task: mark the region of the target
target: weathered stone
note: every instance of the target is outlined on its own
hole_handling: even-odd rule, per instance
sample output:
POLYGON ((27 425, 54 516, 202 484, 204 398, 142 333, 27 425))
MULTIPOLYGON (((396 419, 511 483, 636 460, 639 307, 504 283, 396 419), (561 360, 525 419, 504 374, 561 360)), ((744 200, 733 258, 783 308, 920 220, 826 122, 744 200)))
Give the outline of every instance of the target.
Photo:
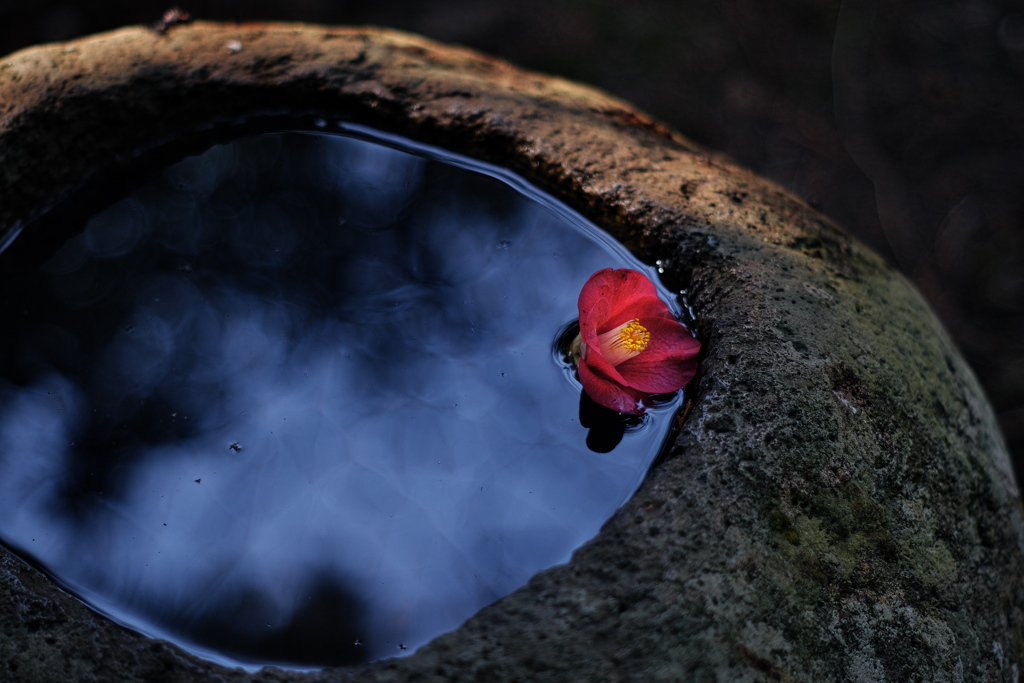
POLYGON ((526 72, 480 54, 378 29, 197 23, 161 35, 137 27, 0 58, 0 235, 8 235, 89 179, 129 167, 135 153, 213 123, 261 114, 302 111, 358 122, 508 166, 609 230, 646 261, 662 260, 668 286, 688 289, 705 350, 676 441, 641 489, 569 563, 540 573, 527 585, 406 658, 317 673, 228 670, 125 630, 92 612, 5 551, 0 551, 0 678, 27 681, 285 681, 527 680, 532 681, 1017 681, 1024 645, 1024 530, 1019 493, 989 406, 971 373, 919 295, 901 276, 798 199, 665 128, 624 103, 577 84, 526 72))

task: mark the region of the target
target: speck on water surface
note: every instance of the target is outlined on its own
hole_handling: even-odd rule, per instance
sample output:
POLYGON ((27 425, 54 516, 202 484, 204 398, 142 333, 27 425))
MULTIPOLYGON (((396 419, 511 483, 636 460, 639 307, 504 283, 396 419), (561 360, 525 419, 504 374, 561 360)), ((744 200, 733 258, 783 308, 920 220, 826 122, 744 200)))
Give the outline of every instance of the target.
POLYGON ((288 132, 237 139, 166 167, 129 196, 69 227, 60 246, 38 259, 31 225, 0 258, 0 537, 15 550, 32 543, 31 557, 68 589, 122 623, 227 664, 337 665, 405 654, 519 587, 539 570, 566 561, 636 489, 662 445, 678 401, 656 412, 609 454, 590 451, 579 418, 579 388, 552 357, 553 338, 574 318, 580 286, 597 269, 631 267, 655 275, 584 219, 502 170, 361 129, 343 134, 288 132), (218 473, 200 486, 181 486, 202 471, 218 473))

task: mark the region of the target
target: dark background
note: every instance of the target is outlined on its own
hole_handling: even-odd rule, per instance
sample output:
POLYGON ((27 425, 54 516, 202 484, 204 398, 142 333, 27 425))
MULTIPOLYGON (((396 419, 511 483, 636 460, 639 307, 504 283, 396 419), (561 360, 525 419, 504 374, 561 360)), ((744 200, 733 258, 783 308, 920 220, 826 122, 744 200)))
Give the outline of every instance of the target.
MULTIPOLYGON (((1024 3, 992 0, 925 0, 894 2, 863 0, 704 0, 526 0, 494 2, 479 0, 365 0, 358 2, 315 0, 255 0, 245 3, 209 0, 184 5, 195 18, 221 20, 286 20, 390 26, 477 48, 527 67, 590 83, 631 101, 701 143, 723 151, 808 200, 897 265, 923 291, 982 380, 1015 456, 1019 480, 1024 468, 1024 158, 1024 3)), ((102 0, 77 4, 44 0, 0 0, 0 55, 41 42, 63 40, 128 24, 155 22, 169 4, 147 0, 102 0)))

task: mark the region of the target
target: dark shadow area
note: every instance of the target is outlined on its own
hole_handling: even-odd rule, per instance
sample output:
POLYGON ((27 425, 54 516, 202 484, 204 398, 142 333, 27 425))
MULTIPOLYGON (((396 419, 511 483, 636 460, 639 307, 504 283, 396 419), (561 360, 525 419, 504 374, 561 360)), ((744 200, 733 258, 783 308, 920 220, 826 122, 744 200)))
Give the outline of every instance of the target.
POLYGON ((588 429, 586 441, 588 448, 597 453, 609 453, 621 442, 626 430, 628 417, 598 404, 584 391, 580 396, 580 425, 588 429))
MULTIPOLYGON (((339 577, 326 574, 310 581, 298 591, 300 596, 284 623, 273 623, 277 607, 258 586, 246 590, 240 587, 213 604, 206 605, 193 616, 189 625, 189 635, 213 650, 247 661, 272 662, 277 664, 303 667, 342 666, 361 663, 370 658, 371 650, 364 641, 363 626, 367 617, 365 607, 339 577), (240 623, 248 623, 249 629, 245 631, 239 628, 240 623)), ((399 651, 398 642, 389 647, 396 655, 399 651)))

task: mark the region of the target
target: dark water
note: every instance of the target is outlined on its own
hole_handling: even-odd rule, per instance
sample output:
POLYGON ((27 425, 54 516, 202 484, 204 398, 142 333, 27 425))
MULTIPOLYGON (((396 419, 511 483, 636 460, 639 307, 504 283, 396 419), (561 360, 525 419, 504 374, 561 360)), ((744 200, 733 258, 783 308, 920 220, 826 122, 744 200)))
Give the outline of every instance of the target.
POLYGON ((678 400, 655 412, 607 454, 587 448, 578 389, 551 351, 556 335, 575 317, 578 292, 590 273, 608 266, 647 269, 580 217, 501 170, 390 139, 389 145, 350 135, 287 133, 251 137, 215 147, 166 169, 130 196, 89 219, 57 252, 36 260, 23 235, 0 259, 0 537, 87 602, 122 623, 226 663, 321 666, 406 654, 520 586, 539 570, 566 561, 635 490, 662 445, 678 400))

